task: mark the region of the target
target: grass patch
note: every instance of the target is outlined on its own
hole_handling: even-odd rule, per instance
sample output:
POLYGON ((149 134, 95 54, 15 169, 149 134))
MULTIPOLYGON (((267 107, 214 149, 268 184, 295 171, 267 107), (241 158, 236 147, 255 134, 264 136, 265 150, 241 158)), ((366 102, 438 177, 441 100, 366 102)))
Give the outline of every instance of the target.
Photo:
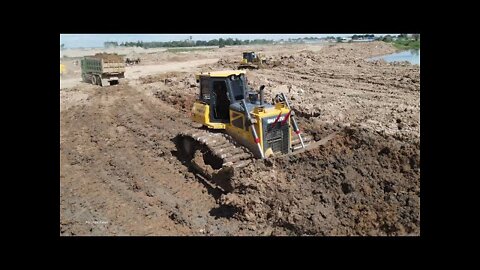
POLYGON ((411 49, 420 49, 420 40, 406 39, 397 39, 397 40, 392 42, 394 46, 398 49, 402 50, 411 49))

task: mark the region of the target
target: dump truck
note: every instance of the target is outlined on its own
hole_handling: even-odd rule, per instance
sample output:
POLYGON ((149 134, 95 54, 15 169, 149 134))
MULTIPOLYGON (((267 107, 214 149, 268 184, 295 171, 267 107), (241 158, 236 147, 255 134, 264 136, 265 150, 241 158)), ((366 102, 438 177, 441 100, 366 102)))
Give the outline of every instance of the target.
POLYGON ((92 56, 85 56, 81 61, 82 79, 84 82, 91 83, 95 85, 103 86, 114 85, 119 83, 119 81, 125 77, 125 63, 123 57, 116 54, 99 53, 92 56))

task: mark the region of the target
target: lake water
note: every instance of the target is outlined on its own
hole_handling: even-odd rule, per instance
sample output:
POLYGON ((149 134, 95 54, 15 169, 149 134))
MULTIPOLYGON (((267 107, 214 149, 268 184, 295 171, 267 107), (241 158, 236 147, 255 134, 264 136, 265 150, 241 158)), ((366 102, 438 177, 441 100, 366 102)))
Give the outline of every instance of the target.
POLYGON ((407 51, 402 51, 397 53, 381 56, 374 57, 369 59, 367 59, 371 61, 383 59, 387 62, 391 62, 398 61, 396 62, 407 61, 411 63, 411 64, 415 64, 420 65, 420 50, 405 50, 407 51))

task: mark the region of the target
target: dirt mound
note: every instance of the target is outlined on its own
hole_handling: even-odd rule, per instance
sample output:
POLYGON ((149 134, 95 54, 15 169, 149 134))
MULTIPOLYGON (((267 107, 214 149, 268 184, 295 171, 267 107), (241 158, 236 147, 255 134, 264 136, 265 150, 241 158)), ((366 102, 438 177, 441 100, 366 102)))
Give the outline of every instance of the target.
POLYGON ((194 76, 190 73, 184 72, 168 72, 164 73, 152 75, 148 75, 143 77, 138 78, 142 84, 149 84, 158 82, 162 82, 165 84, 175 84, 181 81, 183 82, 188 80, 188 84, 190 85, 190 84, 195 86, 195 80, 194 76))
POLYGON ((271 162, 258 161, 247 168, 237 181, 242 183, 234 193, 222 196, 222 203, 237 210, 235 217, 247 221, 255 226, 271 230, 262 223, 267 224, 274 228, 272 234, 313 235, 391 235, 420 234, 420 201, 419 178, 420 155, 418 146, 398 141, 390 137, 382 137, 360 128, 347 128, 328 144, 317 149, 294 156, 278 158, 271 162))
POLYGON ((202 67, 206 70, 235 70, 239 66, 240 62, 237 58, 233 57, 225 57, 220 59, 219 58, 218 62, 211 65, 206 65, 202 67))
POLYGON ((123 57, 117 54, 99 53, 98 53, 93 56, 89 56, 93 58, 103 59, 104 62, 109 63, 116 63, 123 62, 123 57))
POLYGON ((181 62, 193 60, 205 59, 211 57, 207 52, 203 53, 187 52, 186 54, 182 54, 182 52, 171 52, 165 51, 163 52, 157 52, 149 54, 144 54, 141 59, 141 62, 143 65, 148 64, 154 64, 174 62, 181 62))
POLYGON ((194 75, 190 73, 182 72, 168 72, 166 73, 146 76, 139 79, 142 84, 148 84, 147 89, 152 91, 153 95, 154 96, 182 112, 189 114, 198 93, 198 87, 194 75))
POLYGON ((401 140, 409 140, 419 136, 420 120, 419 114, 420 84, 420 77, 419 66, 413 65, 399 65, 383 62, 370 62, 365 59, 374 54, 385 54, 396 50, 387 44, 374 42, 369 44, 341 44, 333 46, 328 46, 318 51, 303 50, 297 53, 281 53, 273 56, 273 61, 280 62, 278 66, 263 69, 247 71, 248 81, 252 89, 258 89, 261 84, 266 85, 265 94, 268 101, 277 94, 283 92, 290 98, 297 115, 309 119, 332 123, 359 124, 372 130, 394 136, 401 140))

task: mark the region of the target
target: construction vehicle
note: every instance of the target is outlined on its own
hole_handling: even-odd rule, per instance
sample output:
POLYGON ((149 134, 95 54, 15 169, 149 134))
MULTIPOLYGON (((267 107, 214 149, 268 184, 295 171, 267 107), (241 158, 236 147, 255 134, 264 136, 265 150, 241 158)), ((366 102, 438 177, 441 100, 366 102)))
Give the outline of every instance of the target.
POLYGON ((295 115, 286 96, 282 93, 275 96, 273 104, 266 103, 264 99, 264 86, 261 86, 259 92, 253 91, 247 86, 246 71, 242 70, 230 70, 196 74, 196 79, 199 84, 199 95, 192 108, 192 118, 197 127, 179 133, 174 139, 179 157, 203 177, 209 180, 226 192, 232 191, 235 187, 232 178, 236 173, 256 159, 262 159, 291 154, 304 151, 310 145, 318 145, 318 142, 312 142, 312 136, 303 137, 295 119, 295 115))
POLYGON ((82 80, 85 82, 91 83, 95 85, 104 86, 118 84, 120 80, 125 77, 125 63, 122 56, 115 54, 98 53, 93 56, 86 56, 81 60, 82 80))
POLYGON ((66 72, 66 66, 64 64, 60 64, 60 76, 62 77, 66 72))
POLYGON ((131 58, 126 58, 125 63, 127 64, 125 65, 130 65, 139 64, 140 62, 140 58, 135 58, 129 59, 131 58))
POLYGON ((238 65, 238 69, 257 69, 263 67, 266 63, 266 59, 264 56, 260 54, 256 54, 256 53, 252 51, 247 51, 249 52, 243 52, 243 57, 239 66, 238 65))

